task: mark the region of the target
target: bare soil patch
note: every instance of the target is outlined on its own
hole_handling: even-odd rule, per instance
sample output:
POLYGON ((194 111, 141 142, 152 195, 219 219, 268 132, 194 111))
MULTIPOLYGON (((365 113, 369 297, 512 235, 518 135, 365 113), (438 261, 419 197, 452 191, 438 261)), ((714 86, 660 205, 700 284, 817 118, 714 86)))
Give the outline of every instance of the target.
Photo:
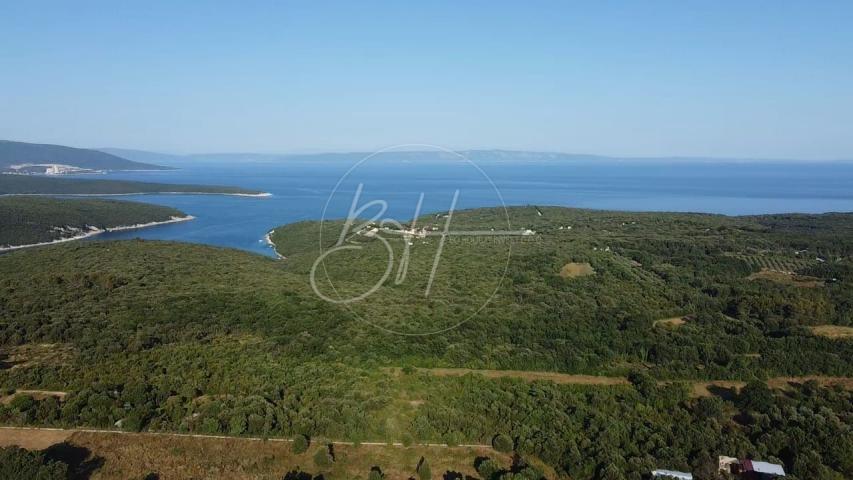
POLYGON ((583 262, 585 263, 567 263, 560 269, 559 275, 564 278, 574 278, 592 275, 596 273, 594 269, 589 263, 583 262))

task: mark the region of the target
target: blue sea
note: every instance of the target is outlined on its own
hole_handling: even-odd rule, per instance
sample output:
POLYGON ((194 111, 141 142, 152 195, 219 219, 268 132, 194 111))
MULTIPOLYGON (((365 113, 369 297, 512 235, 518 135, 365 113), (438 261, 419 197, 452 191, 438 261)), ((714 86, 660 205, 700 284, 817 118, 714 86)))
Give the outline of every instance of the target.
POLYGON ((301 161, 229 160, 196 158, 180 162, 178 170, 164 171, 110 173, 105 178, 171 183, 230 185, 272 193, 268 198, 209 195, 145 195, 117 197, 175 207, 196 217, 194 221, 102 235, 98 239, 138 238, 176 240, 237 248, 265 255, 274 255, 262 238, 273 227, 298 221, 345 217, 352 206, 355 193, 361 191, 356 208, 374 200, 381 201, 359 215, 367 218, 387 207, 381 218, 409 219, 415 214, 420 199, 420 214, 449 210, 456 194, 456 209, 508 205, 548 205, 611 210, 697 212, 740 215, 795 212, 812 213, 853 211, 853 163, 761 163, 669 163, 663 162, 582 163, 578 164, 550 162, 472 164, 466 161, 423 164, 415 162, 364 162, 337 161, 319 162, 301 161))

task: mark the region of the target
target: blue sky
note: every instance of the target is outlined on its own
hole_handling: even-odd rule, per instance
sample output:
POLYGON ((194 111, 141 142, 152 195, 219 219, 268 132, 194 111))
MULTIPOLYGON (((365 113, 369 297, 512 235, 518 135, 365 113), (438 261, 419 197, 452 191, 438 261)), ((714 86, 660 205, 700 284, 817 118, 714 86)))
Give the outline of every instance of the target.
POLYGON ((89 2, 7 2, 0 7, 0 138, 84 146, 112 146, 184 153, 223 151, 284 152, 367 150, 403 143, 429 143, 451 148, 501 148, 625 155, 668 156, 676 155, 820 159, 853 158, 853 1, 776 1, 501 2, 497 1, 427 2, 89 2))

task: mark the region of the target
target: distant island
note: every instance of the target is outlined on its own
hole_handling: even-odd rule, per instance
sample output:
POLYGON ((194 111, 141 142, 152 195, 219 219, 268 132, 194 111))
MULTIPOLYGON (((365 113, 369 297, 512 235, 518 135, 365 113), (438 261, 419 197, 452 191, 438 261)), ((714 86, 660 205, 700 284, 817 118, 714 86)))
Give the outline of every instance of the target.
POLYGON ((0 175, 0 195, 122 195, 145 194, 210 194, 261 197, 271 196, 269 193, 259 191, 227 186, 179 184, 170 184, 114 180, 63 178, 52 177, 37 175, 0 175))
POLYGON ((29 143, 4 140, 0 140, 0 173, 13 174, 38 174, 55 175, 79 173, 103 173, 109 171, 160 170, 169 170, 173 168, 129 160, 112 154, 96 150, 76 148, 58 145, 29 143))
POLYGON ((0 252, 35 246, 58 243, 90 237, 104 232, 125 230, 190 220, 194 218, 174 208, 134 202, 94 199, 59 199, 35 197, 0 197, 0 252))

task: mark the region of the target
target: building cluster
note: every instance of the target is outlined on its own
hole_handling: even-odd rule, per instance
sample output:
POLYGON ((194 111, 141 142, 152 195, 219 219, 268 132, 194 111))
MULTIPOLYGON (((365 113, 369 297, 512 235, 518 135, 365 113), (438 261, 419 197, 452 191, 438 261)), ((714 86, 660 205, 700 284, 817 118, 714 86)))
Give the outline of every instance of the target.
MULTIPOLYGON (((770 480, 782 478, 786 476, 783 466, 778 464, 748 459, 739 459, 734 457, 720 456, 718 460, 718 470, 725 478, 729 478, 737 480, 770 480)), ((659 479, 693 480, 693 476, 691 473, 672 470, 659 469, 651 472, 652 478, 659 479)))

